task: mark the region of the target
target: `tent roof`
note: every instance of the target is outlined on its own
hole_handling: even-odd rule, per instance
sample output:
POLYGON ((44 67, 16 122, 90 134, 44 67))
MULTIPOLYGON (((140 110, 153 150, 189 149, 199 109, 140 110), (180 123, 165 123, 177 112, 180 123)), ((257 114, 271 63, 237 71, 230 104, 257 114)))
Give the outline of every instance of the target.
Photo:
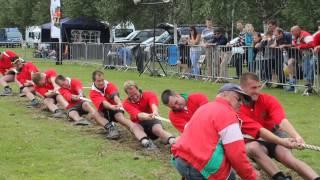
POLYGON ((82 17, 84 16, 80 17, 74 18, 62 23, 62 27, 66 29, 72 28, 79 29, 100 29, 104 30, 106 28, 104 24, 100 22, 93 18, 87 17, 82 17))

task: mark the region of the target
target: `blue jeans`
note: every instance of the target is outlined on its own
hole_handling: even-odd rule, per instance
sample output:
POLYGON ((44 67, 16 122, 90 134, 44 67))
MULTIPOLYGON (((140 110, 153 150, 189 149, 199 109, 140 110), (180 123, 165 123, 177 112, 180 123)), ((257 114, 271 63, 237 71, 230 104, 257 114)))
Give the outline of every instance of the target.
POLYGON ((132 54, 130 49, 123 47, 124 48, 119 48, 118 50, 118 54, 123 61, 123 65, 131 65, 132 58, 132 54))
MULTIPOLYGON (((187 180, 204 180, 206 179, 199 171, 194 168, 189 164, 182 159, 178 157, 177 157, 174 164, 176 169, 177 169, 181 176, 185 178, 187 180)), ((229 175, 228 180, 236 180, 236 177, 234 172, 231 172, 230 177, 229 175)))
POLYGON ((205 176, 204 178, 201 173, 186 162, 180 158, 178 156, 175 160, 175 164, 174 164, 176 168, 182 177, 183 177, 187 180, 205 180, 205 176))
POLYGON ((309 55, 305 54, 302 58, 303 62, 303 73, 305 80, 307 80, 308 83, 313 83, 314 77, 314 60, 312 56, 313 55, 309 55))
POLYGON ((201 52, 197 50, 192 50, 191 48, 190 52, 190 56, 192 67, 192 74, 195 75, 199 75, 200 73, 198 61, 200 57, 201 53, 201 52))

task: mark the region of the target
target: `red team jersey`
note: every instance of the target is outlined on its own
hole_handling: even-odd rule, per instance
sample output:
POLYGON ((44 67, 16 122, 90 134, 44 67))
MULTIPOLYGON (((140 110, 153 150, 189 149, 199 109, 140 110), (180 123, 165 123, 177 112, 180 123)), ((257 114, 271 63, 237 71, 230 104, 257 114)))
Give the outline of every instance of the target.
POLYGON ((189 95, 189 96, 185 94, 181 94, 181 96, 185 98, 186 102, 186 106, 187 108, 181 111, 172 111, 172 109, 169 113, 169 118, 174 127, 181 133, 182 133, 186 124, 191 118, 192 116, 199 107, 207 103, 208 103, 208 99, 204 94, 200 93, 193 93, 189 95))
POLYGON ((244 122, 248 121, 252 121, 252 120, 257 122, 263 127, 271 131, 273 131, 275 127, 279 125, 283 119, 285 119, 286 116, 283 108, 279 102, 276 98, 272 96, 267 94, 261 93, 258 98, 258 100, 254 102, 253 106, 242 105, 240 109, 240 117, 244 122))
POLYGON ((31 81, 32 80, 31 77, 32 72, 39 72, 38 68, 31 62, 25 62, 21 70, 16 76, 16 78, 20 84, 21 82, 22 86, 24 84, 28 81, 31 81))
POLYGON ((98 89, 94 84, 93 84, 89 93, 90 98, 97 109, 101 111, 103 110, 102 102, 105 101, 106 101, 113 105, 117 105, 116 104, 113 99, 114 95, 118 95, 118 89, 113 83, 106 81, 105 80, 105 84, 103 90, 98 89))
POLYGON ((42 86, 35 85, 35 89, 41 96, 45 97, 45 95, 49 90, 53 90, 54 88, 52 83, 51 80, 52 77, 56 77, 57 75, 56 71, 53 69, 49 69, 44 72, 45 76, 45 84, 42 86))
POLYGON ((147 113, 152 113, 152 110, 151 105, 154 104, 158 106, 158 100, 156 94, 150 91, 146 91, 141 94, 141 98, 139 102, 135 103, 131 102, 128 98, 124 100, 124 101, 123 105, 125 110, 127 111, 130 116, 130 119, 134 122, 140 122, 140 120, 138 118, 138 114, 142 112, 147 113))
POLYGON ((254 170, 250 164, 247 157, 243 137, 240 130, 239 121, 237 114, 232 108, 228 101, 221 98, 216 98, 215 102, 210 102, 198 108, 190 120, 177 142, 171 148, 174 157, 178 157, 184 160, 201 173, 205 178, 215 180, 225 180, 230 174, 232 167, 242 179, 251 180, 255 179, 256 175, 254 170))
POLYGON ((0 59, 0 73, 3 75, 5 75, 6 71, 12 68, 13 66, 11 60, 14 57, 18 55, 14 52, 10 50, 6 50, 6 51, 1 53, 2 55, 2 59, 0 59))
POLYGON ((81 81, 75 78, 65 78, 68 80, 70 87, 71 88, 62 88, 62 86, 59 90, 59 92, 65 99, 69 104, 66 108, 67 109, 71 108, 77 104, 77 103, 81 102, 81 100, 77 100, 77 101, 72 100, 72 95, 79 95, 79 91, 82 91, 83 87, 81 81))

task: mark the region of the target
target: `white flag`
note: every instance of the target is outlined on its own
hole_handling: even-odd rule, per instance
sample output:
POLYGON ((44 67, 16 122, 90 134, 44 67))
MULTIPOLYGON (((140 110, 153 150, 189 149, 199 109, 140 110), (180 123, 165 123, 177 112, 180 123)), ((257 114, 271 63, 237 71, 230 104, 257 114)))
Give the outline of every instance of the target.
POLYGON ((60 38, 61 36, 61 26, 60 22, 61 18, 61 5, 60 0, 51 0, 50 12, 51 16, 51 38, 60 38))

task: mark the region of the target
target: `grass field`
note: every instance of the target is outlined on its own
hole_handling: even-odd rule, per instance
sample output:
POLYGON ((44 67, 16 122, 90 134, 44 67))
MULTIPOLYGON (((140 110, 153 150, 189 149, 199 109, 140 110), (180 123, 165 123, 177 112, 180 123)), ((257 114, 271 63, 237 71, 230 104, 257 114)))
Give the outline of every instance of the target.
MULTIPOLYGON (((118 141, 110 141, 105 139, 99 127, 82 128, 73 126, 62 120, 55 120, 47 117, 45 112, 35 109, 28 109, 24 106, 28 103, 24 98, 12 97, 0 97, 0 112, 1 116, 0 135, 0 180, 5 179, 179 179, 179 175, 169 163, 169 148, 157 143, 161 147, 159 152, 146 152, 141 149, 137 141, 126 130, 122 129, 122 139, 118 141)), ((290 94, 282 90, 274 89, 265 89, 265 91, 274 95, 280 100, 286 110, 288 118, 308 143, 320 145, 319 137, 320 125, 319 120, 320 97, 316 96, 305 97, 295 94, 290 94)), ((180 80, 172 78, 156 78, 143 75, 140 78, 136 72, 123 72, 108 70, 105 75, 107 79, 117 84, 124 98, 122 87, 124 81, 129 79, 134 80, 144 89, 155 91, 159 96, 164 89, 171 88, 179 92, 203 92, 213 99, 220 85, 191 80, 180 80)), ((100 67, 69 64, 57 66, 49 62, 36 63, 42 71, 50 67, 56 68, 58 72, 67 76, 80 78, 85 86, 90 86, 90 80, 91 72, 100 67)), ((305 150, 307 151, 294 151, 295 155, 309 164, 318 172, 320 172, 320 154, 316 152, 305 150)), ((162 116, 167 117, 168 109, 161 104, 160 108, 162 116)), ((167 124, 166 128, 173 133, 177 134, 173 127, 167 124)))

